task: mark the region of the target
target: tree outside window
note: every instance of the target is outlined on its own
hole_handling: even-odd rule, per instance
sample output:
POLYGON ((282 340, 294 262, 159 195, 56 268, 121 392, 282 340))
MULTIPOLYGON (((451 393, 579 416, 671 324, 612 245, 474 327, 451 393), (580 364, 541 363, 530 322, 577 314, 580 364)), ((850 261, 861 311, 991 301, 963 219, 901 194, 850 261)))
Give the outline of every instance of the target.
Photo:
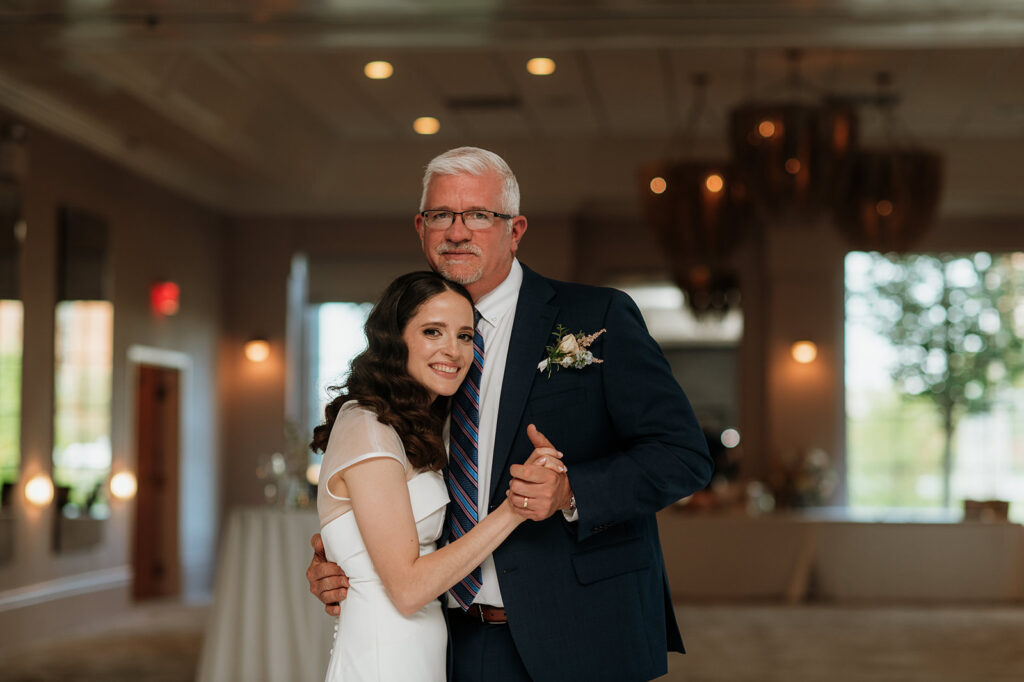
POLYGON ((891 256, 854 252, 846 260, 848 475, 852 507, 951 507, 967 498, 1016 500, 1016 514, 1024 513, 1024 276, 1024 253, 956 255, 952 254, 891 256))
POLYGON ((67 515, 89 515, 102 517, 108 513, 105 497, 105 484, 112 461, 110 437, 113 322, 113 305, 107 301, 61 301, 56 305, 55 322, 55 389, 53 475, 63 513, 67 515))
POLYGON ((22 332, 23 310, 21 300, 0 300, 0 483, 11 485, 17 481, 19 472, 20 454, 22 351, 22 332))

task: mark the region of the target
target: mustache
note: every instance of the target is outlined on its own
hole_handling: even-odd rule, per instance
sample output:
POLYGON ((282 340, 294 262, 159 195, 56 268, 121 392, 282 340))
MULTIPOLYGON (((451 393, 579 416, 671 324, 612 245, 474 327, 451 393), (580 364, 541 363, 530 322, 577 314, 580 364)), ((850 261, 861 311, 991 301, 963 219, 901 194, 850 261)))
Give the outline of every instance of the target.
POLYGON ((438 245, 435 249, 435 253, 439 255, 445 254, 454 251, 467 252, 477 256, 482 256, 482 250, 478 246, 470 244, 463 244, 447 241, 438 245))

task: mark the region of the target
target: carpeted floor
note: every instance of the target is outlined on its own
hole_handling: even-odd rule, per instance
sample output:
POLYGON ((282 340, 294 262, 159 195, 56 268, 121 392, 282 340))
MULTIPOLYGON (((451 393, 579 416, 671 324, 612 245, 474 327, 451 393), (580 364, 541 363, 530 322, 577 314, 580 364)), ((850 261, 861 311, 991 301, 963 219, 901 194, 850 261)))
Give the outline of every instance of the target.
POLYGON ((688 652, 687 656, 670 656, 669 673, 663 680, 677 682, 812 682, 1024 682, 1024 607, 958 608, 857 607, 813 606, 688 606, 676 609, 688 652))
MULTIPOLYGON (((865 607, 749 605, 685 605, 677 609, 689 654, 670 656, 666 682, 1019 682, 1024 681, 1024 607, 960 608, 865 607)), ((201 645, 206 608, 166 604, 138 608, 124 618, 104 628, 0 656, 0 682, 184 682, 193 680, 201 645)))
POLYGON ((194 679, 202 643, 207 607, 177 604, 155 603, 137 607, 114 622, 88 627, 59 639, 13 652, 0 648, 0 682, 190 682, 194 679))

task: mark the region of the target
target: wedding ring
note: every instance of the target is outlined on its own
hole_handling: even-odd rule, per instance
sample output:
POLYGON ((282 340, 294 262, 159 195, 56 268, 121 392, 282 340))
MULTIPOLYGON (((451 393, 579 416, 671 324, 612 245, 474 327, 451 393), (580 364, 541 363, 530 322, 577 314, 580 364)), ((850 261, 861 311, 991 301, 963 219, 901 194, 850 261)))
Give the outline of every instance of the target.
POLYGON ((524 508, 525 510, 528 506, 528 498, 524 497, 523 509, 524 508))

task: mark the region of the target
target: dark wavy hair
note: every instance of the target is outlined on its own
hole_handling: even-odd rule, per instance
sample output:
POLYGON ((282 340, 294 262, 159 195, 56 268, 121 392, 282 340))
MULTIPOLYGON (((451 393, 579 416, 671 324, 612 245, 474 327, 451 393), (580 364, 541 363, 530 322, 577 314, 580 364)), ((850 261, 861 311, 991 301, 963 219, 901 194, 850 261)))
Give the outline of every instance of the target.
POLYGON ((431 402, 428 390, 407 373, 408 351, 403 336, 406 325, 426 301, 446 291, 452 291, 462 296, 472 305, 472 298, 463 285, 447 280, 432 271, 419 271, 400 276, 389 284, 369 315, 364 328, 368 343, 367 348, 352 360, 349 377, 342 385, 329 387, 329 392, 337 394, 326 407, 324 422, 314 429, 310 447, 318 453, 326 450, 331 430, 342 405, 353 400, 376 413, 379 422, 393 427, 401 439, 413 467, 439 470, 447 464, 447 458, 442 439, 443 425, 451 400, 443 396, 431 402))

